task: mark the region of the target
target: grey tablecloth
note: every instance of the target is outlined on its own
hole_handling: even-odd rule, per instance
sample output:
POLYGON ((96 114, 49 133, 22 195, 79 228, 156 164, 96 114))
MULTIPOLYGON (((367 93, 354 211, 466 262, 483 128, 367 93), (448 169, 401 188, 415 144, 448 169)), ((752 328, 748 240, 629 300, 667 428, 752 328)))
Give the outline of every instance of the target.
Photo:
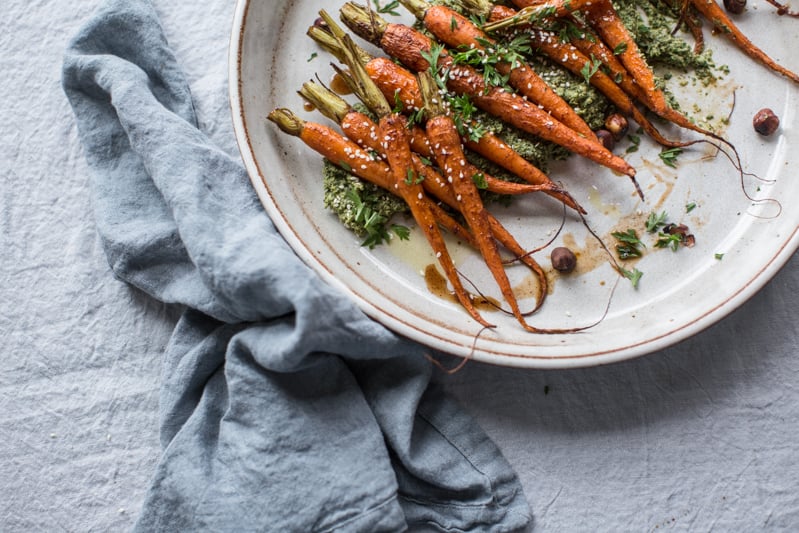
MULTIPOLYGON (((60 65, 65 44, 96 6, 96 2, 6 0, 0 50, 5 81, 0 85, 2 216, 0 270, 0 333, 8 342, 0 374, 0 522, 3 530, 117 530, 129 528, 136 518, 160 453, 157 428, 160 359, 178 313, 112 278, 92 221, 87 169, 68 104, 60 87, 60 65)), ((664 352, 609 367, 557 372, 518 371, 470 363, 456 375, 437 377, 478 419, 518 472, 534 514, 533 531, 794 530, 799 526, 799 407, 796 312, 799 264, 793 259, 768 287, 730 317, 704 333, 664 352)), ((189 80, 201 128, 230 155, 236 155, 227 102, 227 44, 233 6, 231 2, 179 3, 154 0, 166 33, 189 80)))

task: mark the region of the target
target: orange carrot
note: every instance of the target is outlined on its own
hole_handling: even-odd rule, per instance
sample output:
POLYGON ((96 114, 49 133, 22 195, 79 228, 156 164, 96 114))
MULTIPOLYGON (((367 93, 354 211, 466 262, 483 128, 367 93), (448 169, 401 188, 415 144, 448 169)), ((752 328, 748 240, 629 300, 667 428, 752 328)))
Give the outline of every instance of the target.
MULTIPOLYGON (((422 0, 399 0, 422 21, 427 29, 441 41, 453 49, 471 49, 487 52, 486 45, 496 45, 496 42, 469 20, 450 8, 442 5, 432 5, 422 0)), ((540 105, 554 117, 575 131, 589 138, 595 138, 594 133, 581 117, 525 62, 517 58, 511 63, 500 61, 496 64, 496 70, 504 76, 508 76, 508 83, 520 93, 540 105)))
MULTIPOLYGON (((319 124, 302 120, 286 109, 276 109, 269 114, 268 118, 279 126, 283 132, 299 137, 304 143, 330 161, 359 177, 390 192, 395 192, 389 167, 383 161, 375 159, 367 152, 329 127, 319 124)), ((426 203, 441 226, 474 246, 474 241, 468 231, 428 198, 424 198, 426 203)), ((454 198, 450 201, 455 204, 454 198)))
POLYGON ((395 114, 380 118, 379 134, 391 171, 394 189, 399 196, 403 198, 410 208, 413 216, 434 251, 445 274, 452 286, 457 299, 466 310, 477 322, 486 327, 495 327, 480 316, 467 292, 461 282, 460 277, 448 251, 433 214, 425 201, 426 197, 421 186, 413 179, 409 179, 411 164, 410 142, 406 130, 406 121, 395 114))
MULTIPOLYGON (((501 139, 490 131, 485 131, 478 141, 464 139, 467 147, 490 161, 507 170, 531 184, 543 187, 542 191, 581 213, 587 213, 567 192, 550 180, 548 176, 528 161, 501 139)), ((399 103, 405 113, 417 113, 423 104, 415 76, 405 69, 387 58, 370 56, 364 50, 359 50, 359 56, 369 76, 383 93, 386 99, 391 102, 399 103)), ((341 50, 331 41, 325 31, 317 27, 310 27, 307 33, 324 48, 342 60, 341 50)), ((411 142, 413 150, 428 158, 431 156, 426 135, 418 128, 414 128, 411 142)))
POLYGON ((486 25, 482 28, 487 32, 494 32, 512 26, 547 18, 564 18, 581 9, 592 4, 592 0, 529 0, 524 3, 517 2, 513 0, 516 5, 522 8, 511 18, 496 21, 486 25))
MULTIPOLYGON (((601 92, 617 107, 619 111, 632 117, 653 140, 666 147, 684 147, 690 145, 693 141, 683 142, 670 140, 664 137, 637 107, 628 94, 624 92, 617 82, 600 69, 595 68, 594 61, 599 60, 605 62, 617 61, 612 53, 605 55, 605 48, 598 39, 593 39, 592 46, 601 56, 593 56, 593 60, 571 42, 563 41, 555 33, 532 28, 527 32, 536 49, 577 76, 585 76, 585 71, 592 72, 587 81, 601 92)), ((501 20, 514 16, 517 12, 511 8, 496 5, 490 9, 489 21, 501 20)), ((617 70, 616 77, 620 83, 625 78, 630 79, 623 66, 619 65, 624 74, 617 70)), ((592 39, 581 39, 588 44, 592 39)))
MULTIPOLYGON (((356 111, 351 111, 342 119, 341 124, 342 129, 346 135, 357 142, 362 143, 364 147, 383 153, 379 145, 379 135, 376 124, 367 116, 356 111)), ((558 190, 555 185, 534 185, 511 182, 498 179, 485 172, 482 172, 487 190, 496 194, 513 195, 518 195, 536 192, 558 190)), ((413 135, 415 139, 412 143, 413 152, 427 158, 433 157, 433 153, 426 135, 414 127, 413 135)), ((473 165, 469 164, 470 169, 475 173, 479 172, 473 165)), ((417 156, 419 163, 425 165, 417 156)))
MULTIPOLYGON (((487 130, 478 141, 464 139, 466 146, 470 149, 503 168, 532 184, 553 187, 547 193, 558 198, 569 206, 579 211, 584 211, 568 193, 559 189, 543 172, 522 157, 500 138, 487 130)), ((365 65, 366 70, 387 98, 395 96, 403 104, 406 112, 417 112, 422 106, 421 96, 415 77, 408 71, 386 58, 374 58, 365 65)), ((430 157, 429 146, 424 146, 423 137, 414 134, 412 143, 414 150, 426 157, 430 157)))
MULTIPOLYGON (((482 77, 475 69, 462 65, 454 66, 451 57, 442 51, 437 69, 449 71, 447 78, 449 89, 459 94, 468 94, 476 106, 525 131, 561 145, 570 150, 616 171, 634 178, 636 170, 620 157, 616 156, 599 143, 582 137, 534 105, 518 96, 497 87, 486 87, 482 77)), ((427 71, 431 66, 425 56, 430 55, 433 44, 429 38, 407 26, 389 23, 351 3, 347 3, 342 10, 342 17, 354 32, 379 46, 417 72, 427 71)), ((643 196, 637 184, 634 180, 638 194, 643 196)))
POLYGON ((779 64, 747 38, 714 0, 690 0, 691 4, 703 15, 725 36, 729 39, 751 58, 777 73, 782 75, 795 83, 799 83, 799 75, 779 64))

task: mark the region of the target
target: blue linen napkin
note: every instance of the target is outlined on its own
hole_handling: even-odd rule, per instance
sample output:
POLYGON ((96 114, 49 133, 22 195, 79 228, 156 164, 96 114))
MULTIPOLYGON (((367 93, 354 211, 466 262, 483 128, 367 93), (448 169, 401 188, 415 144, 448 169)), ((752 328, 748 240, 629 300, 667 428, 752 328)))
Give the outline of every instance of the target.
POLYGON ((166 41, 152 6, 148 0, 106 0, 69 45, 63 65, 63 86, 74 111, 92 176, 93 202, 97 228, 114 275, 161 301, 186 306, 164 355, 160 403, 162 454, 135 528, 142 531, 232 530, 313 531, 397 531, 405 529, 456 531, 513 531, 530 523, 530 512, 518 479, 497 448, 467 414, 430 383, 431 367, 419 346, 393 334, 361 313, 348 299, 323 282, 292 253, 259 204, 242 165, 217 148, 199 131, 188 86, 166 41))

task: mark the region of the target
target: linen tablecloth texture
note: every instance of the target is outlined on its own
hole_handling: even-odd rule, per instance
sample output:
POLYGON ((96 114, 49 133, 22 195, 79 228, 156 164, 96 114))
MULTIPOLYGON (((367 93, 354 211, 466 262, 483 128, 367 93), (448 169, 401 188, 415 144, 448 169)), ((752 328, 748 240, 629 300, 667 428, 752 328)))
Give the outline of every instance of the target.
POLYGON ((149 0, 106 1, 70 44, 63 64, 63 86, 72 106, 92 176, 93 203, 98 232, 114 275, 160 301, 186 306, 163 357, 160 434, 163 451, 137 524, 137 530, 398 531, 407 527, 453 531, 513 531, 530 522, 530 512, 518 479, 497 448, 469 416, 430 383, 431 369, 421 347, 399 337, 369 319, 346 298, 325 284, 294 255, 271 223, 257 199, 241 164, 214 146, 198 127, 190 91, 149 0))

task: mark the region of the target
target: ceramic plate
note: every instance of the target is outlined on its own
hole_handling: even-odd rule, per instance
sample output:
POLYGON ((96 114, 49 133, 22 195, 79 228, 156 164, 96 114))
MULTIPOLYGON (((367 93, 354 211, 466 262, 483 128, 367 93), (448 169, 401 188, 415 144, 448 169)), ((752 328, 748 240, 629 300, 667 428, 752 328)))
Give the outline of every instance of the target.
MULTIPOLYGON (((457 304, 431 290, 431 269, 435 261, 418 231, 409 239, 369 250, 323 206, 322 159, 295 138, 283 134, 265 118, 274 107, 288 107, 307 119, 324 121, 318 113, 306 112, 296 89, 317 74, 324 82, 331 78, 330 58, 304 35, 322 3, 300 0, 238 1, 230 53, 230 87, 233 121, 243 159, 266 211, 297 254, 329 282, 343 289, 366 313, 401 334, 439 350, 495 364, 539 368, 564 368, 610 363, 656 351, 699 332, 737 308, 771 278, 798 247, 799 210, 793 208, 792 199, 799 198, 795 124, 799 88, 749 60, 718 36, 705 35, 717 63, 730 66, 730 75, 711 88, 684 82, 677 76, 669 82, 682 106, 697 119, 724 129, 724 135, 736 145, 747 171, 757 175, 741 178, 729 160, 707 145, 690 149, 679 157, 676 169, 665 165, 658 156, 659 149, 643 140, 639 151, 624 155, 636 168, 646 200, 635 196, 628 180, 575 157, 550 169, 550 177, 561 182, 590 211, 587 219, 594 232, 612 245, 610 233, 636 227, 648 246, 642 259, 624 266, 644 273, 637 288, 617 274, 600 246, 577 217, 567 215, 561 231, 564 210, 550 199, 531 196, 492 210, 527 250, 555 242, 535 257, 549 270, 549 249, 563 243, 579 253, 579 270, 569 275, 550 274, 550 292, 542 309, 528 319, 532 325, 549 328, 589 328, 572 334, 532 334, 522 330, 513 317, 485 308, 482 314, 498 327, 478 334, 481 328, 457 304), (667 212, 670 221, 687 225, 696 238, 695 247, 676 250, 654 248, 654 238, 642 229, 649 212, 667 212), (765 139, 752 130, 752 115, 761 108, 770 107, 783 121, 778 133, 765 139)), ((799 71, 797 21, 778 17, 765 3, 738 18, 742 29, 783 65, 799 71)), ((502 300, 476 254, 453 242, 451 248, 459 269, 486 295, 502 300)), ((531 307, 531 276, 523 268, 511 267, 508 272, 524 306, 531 307)), ((325 3, 324 7, 334 14, 341 3, 325 3)), ((626 144, 615 151, 625 154, 626 144)))

